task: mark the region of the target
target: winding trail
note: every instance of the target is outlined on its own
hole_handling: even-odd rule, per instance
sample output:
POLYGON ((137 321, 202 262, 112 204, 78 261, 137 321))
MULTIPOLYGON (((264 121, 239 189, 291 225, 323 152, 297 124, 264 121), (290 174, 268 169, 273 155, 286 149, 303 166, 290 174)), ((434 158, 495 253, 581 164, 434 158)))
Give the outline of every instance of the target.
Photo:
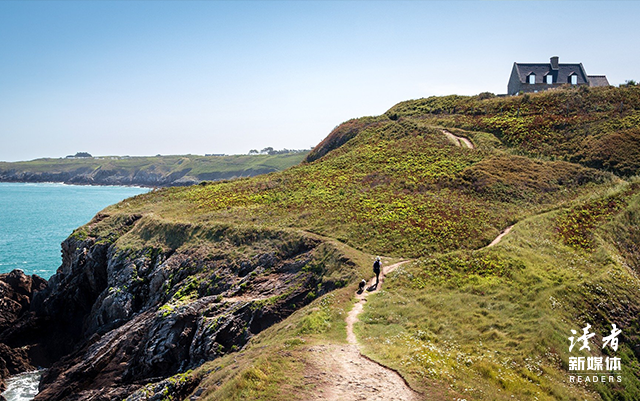
POLYGON ((319 400, 352 401, 360 400, 375 401, 416 401, 420 399, 419 395, 412 390, 397 372, 373 361, 360 353, 360 347, 353 331, 353 326, 362 310, 368 294, 381 288, 385 275, 389 273, 405 262, 400 262, 387 267, 383 266, 378 287, 374 288, 375 277, 370 280, 365 291, 357 295, 357 302, 348 314, 345 320, 347 325, 347 345, 322 345, 311 347, 308 351, 315 353, 314 359, 318 374, 310 377, 323 383, 314 399, 319 400))
POLYGON ((457 146, 460 147, 465 147, 471 149, 475 149, 475 147, 471 142, 469 139, 455 135, 449 131, 445 129, 442 129, 441 132, 452 142, 457 146))
MULTIPOLYGON (((360 351, 360 346, 354 331, 354 325, 363 309, 367 296, 372 292, 381 289, 386 275, 408 261, 402 261, 382 268, 379 286, 375 287, 375 276, 370 280, 362 293, 356 293, 356 302, 345 318, 348 344, 344 345, 332 344, 323 344, 310 347, 307 351, 313 354, 311 360, 315 369, 306 377, 319 384, 317 391, 311 399, 316 400, 349 401, 417 401, 423 398, 409 387, 406 381, 394 370, 384 366, 362 355, 360 351)), ((513 225, 503 230, 487 247, 495 246, 511 231, 513 225)))
POLYGON ((380 277, 380 281, 377 289, 374 287, 375 277, 371 278, 366 287, 365 291, 356 295, 357 302, 356 303, 347 316, 345 320, 346 322, 347 340, 349 344, 357 345, 357 340, 353 331, 353 324, 358 321, 358 316, 362 311, 367 296, 373 291, 382 287, 386 275, 394 270, 401 265, 408 261, 402 261, 385 267, 383 265, 380 277))
POLYGON ((497 245, 502 239, 502 238, 510 232, 514 226, 513 224, 505 229, 488 245, 487 244, 487 248, 490 247, 497 245))

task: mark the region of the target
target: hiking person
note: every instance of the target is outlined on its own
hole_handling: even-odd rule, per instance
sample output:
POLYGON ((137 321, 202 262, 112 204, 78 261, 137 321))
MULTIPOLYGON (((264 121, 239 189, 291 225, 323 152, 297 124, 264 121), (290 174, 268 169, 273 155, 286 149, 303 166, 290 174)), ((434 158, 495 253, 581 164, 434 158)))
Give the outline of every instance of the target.
POLYGON ((373 270, 376 275, 376 282, 375 286, 377 289, 377 287, 379 283, 379 277, 381 270, 381 261, 379 256, 377 256, 376 259, 373 264, 373 270))

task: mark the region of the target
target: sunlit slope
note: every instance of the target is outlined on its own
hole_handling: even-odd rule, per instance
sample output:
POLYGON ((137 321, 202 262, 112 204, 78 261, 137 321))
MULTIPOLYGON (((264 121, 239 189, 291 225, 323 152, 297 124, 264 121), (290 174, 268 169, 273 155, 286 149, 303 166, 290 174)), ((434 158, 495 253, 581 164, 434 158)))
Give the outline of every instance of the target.
POLYGON ((588 166, 612 171, 623 176, 637 175, 640 164, 640 86, 590 88, 582 87, 553 90, 520 96, 499 98, 487 93, 476 96, 457 96, 433 97, 399 103, 388 111, 387 115, 392 118, 419 118, 432 124, 493 133, 506 145, 533 156, 542 156, 575 162, 588 166))
POLYGON ((638 399, 640 395, 640 366, 637 349, 640 308, 640 282, 637 277, 640 254, 637 248, 640 200, 640 186, 636 179, 634 184, 624 184, 615 190, 596 194, 592 198, 562 209, 525 219, 496 247, 475 252, 460 251, 422 260, 398 271, 388 280, 386 290, 372 298, 359 330, 372 356, 402 371, 417 387, 425 380, 437 380, 455 388, 462 398, 491 400, 504 399, 638 399), (605 371, 606 383, 570 384, 568 365, 570 356, 621 357, 622 371, 613 373, 615 382, 609 383, 609 373, 605 371), (595 335, 589 350, 568 352, 571 329, 581 332, 588 323, 595 335), (602 337, 611 334, 612 322, 622 329, 619 349, 603 348, 602 337))
POLYGON ((501 149, 499 141, 491 134, 464 132, 476 145, 475 149, 457 147, 448 140, 439 128, 426 124, 418 119, 394 121, 383 116, 376 118, 366 118, 353 138, 318 160, 293 167, 285 171, 252 178, 155 192, 121 203, 109 211, 120 213, 154 213, 170 219, 189 221, 218 221, 237 224, 276 227, 294 227, 332 237, 367 252, 409 257, 423 256, 435 252, 479 248, 487 244, 504 228, 525 216, 574 198, 596 186, 610 185, 614 177, 609 174, 567 162, 536 160, 511 154, 501 149))
MULTIPOLYGON (((640 282, 637 278, 640 254, 636 245, 640 237, 640 183, 636 180, 609 190, 599 191, 566 207, 524 219, 495 247, 474 251, 455 251, 435 257, 423 258, 399 268, 386 280, 384 290, 370 297, 356 332, 368 356, 399 371, 425 400, 465 399, 470 400, 587 400, 613 399, 634 400, 640 397, 640 367, 636 348, 640 307, 640 282), (606 383, 575 384, 569 382, 568 360, 570 356, 620 357, 622 369, 610 384, 606 371, 606 383), (568 352, 570 330, 580 330, 588 324, 598 334, 589 351, 568 352), (610 332, 612 322, 623 328, 618 350, 602 349, 602 337, 610 332)), ((206 364, 191 375, 203 379, 200 389, 206 400, 233 399, 312 399, 326 390, 314 356, 322 345, 345 341, 344 317, 352 305, 347 301, 356 289, 354 285, 324 296, 258 336, 241 352, 206 364)))

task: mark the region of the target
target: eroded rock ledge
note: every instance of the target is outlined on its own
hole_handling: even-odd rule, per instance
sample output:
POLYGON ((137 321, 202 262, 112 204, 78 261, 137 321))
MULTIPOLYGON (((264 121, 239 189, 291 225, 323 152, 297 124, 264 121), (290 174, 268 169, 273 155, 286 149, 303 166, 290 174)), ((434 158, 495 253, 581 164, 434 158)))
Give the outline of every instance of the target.
POLYGON ((345 274, 353 264, 328 243, 304 233, 217 225, 203 226, 164 221, 150 216, 102 214, 95 217, 88 225, 77 231, 63 243, 63 263, 47 285, 35 278, 37 292, 32 292, 11 326, 2 328, 0 340, 26 362, 9 373, 37 365, 47 367, 37 400, 122 400, 145 386, 171 389, 177 395, 194 388, 199 384, 191 378, 178 386, 164 380, 227 353, 241 349, 251 337, 284 318, 316 297, 346 283, 345 274))

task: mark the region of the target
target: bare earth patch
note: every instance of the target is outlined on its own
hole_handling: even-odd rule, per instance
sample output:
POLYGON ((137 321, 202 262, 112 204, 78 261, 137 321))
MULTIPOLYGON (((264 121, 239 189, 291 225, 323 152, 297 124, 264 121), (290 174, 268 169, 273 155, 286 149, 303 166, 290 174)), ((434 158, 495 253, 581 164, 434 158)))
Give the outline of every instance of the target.
POLYGON ((312 360, 319 373, 314 378, 319 384, 319 391, 310 399, 317 400, 336 400, 353 401, 357 400, 402 401, 419 400, 417 394, 410 389, 402 378, 394 371, 384 367, 364 357, 360 353, 357 345, 350 344, 346 345, 320 345, 309 348, 309 352, 314 353, 312 360))
POLYGON ((461 147, 465 147, 470 149, 474 149, 475 148, 471 141, 466 138, 457 136, 447 130, 442 129, 442 132, 449 140, 457 146, 461 147))
POLYGON ((502 238, 510 232, 513 227, 513 225, 511 225, 501 232, 487 247, 491 247, 498 244, 502 239, 502 238))

